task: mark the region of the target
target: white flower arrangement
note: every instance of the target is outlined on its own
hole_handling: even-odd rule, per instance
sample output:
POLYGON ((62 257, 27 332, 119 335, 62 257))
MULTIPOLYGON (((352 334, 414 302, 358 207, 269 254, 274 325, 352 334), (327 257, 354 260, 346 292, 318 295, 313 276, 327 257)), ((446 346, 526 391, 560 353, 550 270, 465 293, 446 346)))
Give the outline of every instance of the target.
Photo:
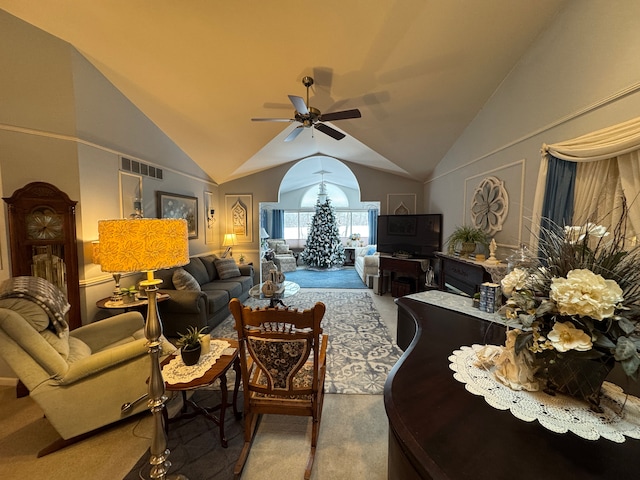
MULTIPOLYGON (((640 248, 624 238, 623 217, 610 236, 600 225, 589 224, 579 229, 574 227, 545 230, 540 240, 540 257, 537 265, 527 268, 515 268, 502 279, 502 291, 509 297, 500 311, 506 319, 518 321, 523 329, 509 331, 506 348, 512 352, 510 365, 496 365, 503 373, 513 370, 511 384, 518 378, 526 378, 532 389, 537 388, 536 381, 530 381, 534 377, 549 388, 549 377, 565 363, 596 360, 609 368, 618 361, 627 375, 636 381, 640 373, 640 248)), ((588 400, 597 407, 599 393, 593 392, 588 400)))

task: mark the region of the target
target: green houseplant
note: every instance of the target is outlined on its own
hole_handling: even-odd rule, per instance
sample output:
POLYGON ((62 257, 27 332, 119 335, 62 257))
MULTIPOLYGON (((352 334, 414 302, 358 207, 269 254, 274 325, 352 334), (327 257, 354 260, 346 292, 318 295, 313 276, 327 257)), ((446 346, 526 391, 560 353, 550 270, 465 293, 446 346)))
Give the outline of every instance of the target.
POLYGON ((475 251, 477 244, 482 244, 486 250, 488 248, 489 240, 485 232, 478 228, 469 226, 458 226, 447 239, 448 253, 453 254, 459 247, 461 256, 467 256, 474 251, 475 251))
POLYGON ((180 335, 179 339, 177 340, 176 345, 181 348, 181 356, 186 366, 194 365, 199 361, 202 345, 201 347, 200 337, 206 327, 199 329, 195 327, 189 327, 186 333, 180 335))

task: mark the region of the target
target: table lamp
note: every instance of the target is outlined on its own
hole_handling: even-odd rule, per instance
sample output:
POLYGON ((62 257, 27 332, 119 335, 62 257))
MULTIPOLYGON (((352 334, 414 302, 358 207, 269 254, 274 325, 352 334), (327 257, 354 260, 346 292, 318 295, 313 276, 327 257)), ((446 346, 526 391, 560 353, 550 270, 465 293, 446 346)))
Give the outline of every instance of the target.
POLYGON ((165 385, 160 364, 162 327, 157 307, 157 287, 162 281, 154 278, 154 271, 184 265, 189 262, 188 231, 187 222, 183 219, 119 219, 98 221, 99 243, 99 254, 102 270, 106 272, 146 272, 147 278, 139 284, 146 289, 148 297, 148 306, 145 333, 151 361, 151 372, 148 385, 149 400, 148 405, 154 417, 154 430, 150 450, 150 478, 159 479, 186 480, 185 476, 178 474, 166 475, 171 464, 168 460, 169 452, 163 416, 164 404, 167 399, 165 392, 165 385))
MULTIPOLYGON (((110 298, 111 301, 116 302, 123 302, 123 297, 120 286, 121 274, 120 272, 113 272, 112 275, 115 282, 115 287, 113 292, 110 298)), ((92 241, 92 263, 97 265, 101 265, 100 260, 100 252, 99 241, 92 241)))
POLYGON ((225 234, 224 236, 223 243, 222 245, 227 247, 227 248, 222 256, 222 258, 226 258, 226 257, 228 253, 231 257, 232 255, 232 247, 236 245, 237 245, 237 238, 236 234, 232 233, 230 234, 225 234))
POLYGON ((267 243, 267 239, 271 237, 269 235, 268 233, 264 227, 260 227, 260 232, 261 246, 262 250, 267 250, 268 245, 267 243))

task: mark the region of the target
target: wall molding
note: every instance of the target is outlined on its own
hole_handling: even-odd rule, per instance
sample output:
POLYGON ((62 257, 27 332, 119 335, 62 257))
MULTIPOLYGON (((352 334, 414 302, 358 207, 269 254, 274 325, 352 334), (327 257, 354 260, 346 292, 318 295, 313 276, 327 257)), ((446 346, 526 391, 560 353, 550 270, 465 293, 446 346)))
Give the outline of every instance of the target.
POLYGON ((165 171, 170 171, 176 174, 216 187, 220 186, 215 181, 211 181, 162 165, 122 152, 113 149, 108 147, 73 136, 59 134, 51 132, 4 124, 0 124, 0 131, 5 131, 22 134, 47 138, 76 143, 103 151, 115 155, 119 156, 119 169, 121 169, 121 157, 123 157, 143 163, 165 171))
POLYGON ((542 127, 478 157, 439 175, 425 181, 422 185, 427 185, 437 180, 489 157, 559 126, 602 107, 615 102, 627 96, 640 91, 640 81, 620 90, 609 96, 592 103, 576 111, 558 119, 542 127))

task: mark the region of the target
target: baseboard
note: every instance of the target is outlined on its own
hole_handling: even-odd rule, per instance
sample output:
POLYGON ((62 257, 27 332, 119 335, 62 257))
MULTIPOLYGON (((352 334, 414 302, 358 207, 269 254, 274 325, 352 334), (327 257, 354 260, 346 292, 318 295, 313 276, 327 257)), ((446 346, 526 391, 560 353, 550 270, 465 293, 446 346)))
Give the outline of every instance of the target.
POLYGON ((4 377, 0 377, 0 386, 16 386, 18 382, 18 378, 4 377))

